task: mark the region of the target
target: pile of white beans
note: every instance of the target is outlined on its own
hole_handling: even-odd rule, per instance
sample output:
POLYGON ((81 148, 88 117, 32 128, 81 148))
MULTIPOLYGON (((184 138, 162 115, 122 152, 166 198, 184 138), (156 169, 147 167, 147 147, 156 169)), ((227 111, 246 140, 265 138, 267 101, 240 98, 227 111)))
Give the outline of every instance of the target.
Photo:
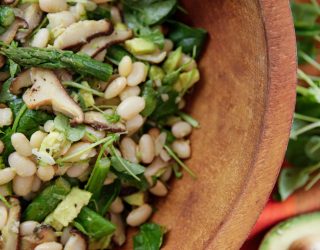
MULTIPOLYGON (((141 92, 140 85, 146 81, 149 69, 140 61, 133 62, 129 56, 124 56, 118 66, 117 73, 104 90, 104 99, 109 101, 118 100, 116 112, 121 118, 121 122, 126 128, 126 135, 122 136, 118 146, 118 153, 125 159, 134 163, 139 163, 145 166, 145 176, 150 185, 148 192, 154 196, 163 197, 168 194, 168 182, 173 174, 173 160, 164 147, 167 137, 166 133, 155 127, 146 132, 138 137, 137 135, 146 122, 145 118, 140 114, 146 106, 145 99, 140 96, 141 92), (157 181, 153 181, 153 176, 158 176, 157 181)), ((0 195, 2 186, 12 182, 13 194, 30 201, 34 198, 44 183, 51 181, 56 176, 65 175, 85 181, 92 168, 94 160, 99 148, 80 154, 73 158, 71 163, 66 164, 62 167, 54 163, 40 164, 36 153, 40 148, 42 143, 55 129, 54 120, 49 120, 37 131, 33 133, 29 140, 23 133, 13 133, 10 139, 15 151, 8 156, 8 167, 0 170, 0 195)), ((123 218, 125 207, 123 197, 118 196, 112 203, 106 216, 117 226, 113 239, 116 244, 121 245, 126 241, 125 231, 126 225, 136 227, 146 222, 152 214, 153 210, 147 199, 139 206, 132 206, 132 210, 123 218)), ((171 131, 175 139, 171 145, 172 149, 180 159, 188 159, 191 155, 191 149, 189 137, 192 132, 192 126, 178 117, 173 117, 170 123, 171 131)), ((83 10, 74 8, 71 16, 66 0, 39 0, 40 9, 47 13, 51 26, 54 22, 54 15, 59 14, 60 24, 67 26, 76 22, 75 11, 80 15, 83 10)), ((56 237, 55 241, 44 242, 37 246, 35 250, 81 250, 87 249, 82 237, 70 233, 70 228, 65 228, 61 237, 56 237)), ((71 155, 91 145, 92 140, 85 134, 81 140, 68 145, 59 151, 59 157, 71 155)), ((30 46, 42 48, 47 47, 50 39, 49 29, 43 27, 36 34, 30 46)), ((10 108, 1 106, 0 111, 0 128, 12 125, 13 121, 13 114, 10 108)), ((20 236, 30 236, 40 224, 34 221, 26 221, 20 224, 20 236)), ((6 225, 8 217, 8 208, 0 202, 0 231, 6 225)), ((97 139, 104 139, 107 132, 98 130, 86 124, 86 131, 97 139)), ((121 16, 117 8, 112 8, 111 14, 113 22, 121 22, 121 16)), ((113 183, 116 178, 115 174, 109 173, 104 183, 106 185, 113 183)), ((170 40, 166 40, 165 51, 170 52, 173 48, 173 44, 170 40)), ((0 155, 6 146, 0 139, 0 155)), ((109 2, 109 0, 93 0, 97 4, 109 2)), ((185 105, 185 101, 181 100, 179 104, 181 110, 185 105)), ((183 55, 183 61, 189 61, 190 57, 183 55)), ((192 64, 187 67, 197 67, 192 64)))

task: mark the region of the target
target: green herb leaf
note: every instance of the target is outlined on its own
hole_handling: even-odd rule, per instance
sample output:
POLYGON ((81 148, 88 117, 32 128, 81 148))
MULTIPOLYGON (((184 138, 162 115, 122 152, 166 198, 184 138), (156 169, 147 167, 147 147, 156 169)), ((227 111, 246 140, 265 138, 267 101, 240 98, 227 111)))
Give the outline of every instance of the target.
POLYGON ((205 42, 207 38, 207 31, 203 29, 190 27, 182 23, 174 21, 170 21, 169 24, 170 31, 169 35, 169 39, 171 39, 174 43, 176 47, 182 47, 184 53, 186 53, 192 55, 194 51, 194 49, 196 49, 196 53, 195 54, 196 58, 198 58, 204 46, 205 42))
POLYGON ((59 114, 55 117, 54 122, 55 128, 61 132, 65 133, 68 140, 73 141, 71 142, 79 141, 85 134, 86 130, 84 125, 78 125, 75 127, 71 127, 70 123, 69 118, 61 114, 59 114))
POLYGON ((320 136, 312 136, 308 141, 305 146, 305 152, 308 157, 312 160, 316 161, 320 161, 320 136))
POLYGON ((4 83, 3 83, 0 94, 0 103, 7 103, 12 101, 16 99, 17 97, 15 95, 11 94, 10 90, 9 90, 11 83, 13 79, 14 78, 10 78, 4 83))
POLYGON ((163 237, 166 231, 163 227, 157 224, 153 223, 147 223, 149 224, 144 224, 141 226, 138 234, 134 236, 133 240, 134 242, 134 250, 158 250, 161 248, 163 241, 163 237))
POLYGON ((135 175, 135 176, 140 174, 143 173, 144 173, 145 169, 142 165, 125 160, 125 159, 118 155, 111 157, 111 163, 114 168, 115 169, 119 172, 125 172, 129 174, 135 175))

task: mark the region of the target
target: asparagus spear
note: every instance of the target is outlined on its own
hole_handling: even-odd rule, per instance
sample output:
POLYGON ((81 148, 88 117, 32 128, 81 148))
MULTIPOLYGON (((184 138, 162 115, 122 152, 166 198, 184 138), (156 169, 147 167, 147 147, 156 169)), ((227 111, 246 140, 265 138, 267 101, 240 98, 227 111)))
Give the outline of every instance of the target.
POLYGON ((2 42, 0 42, 0 54, 2 54, 21 66, 26 67, 36 67, 52 69, 60 69, 62 68, 69 69, 81 74, 91 76, 97 78, 101 80, 108 80, 111 75, 113 70, 111 65, 97 61, 93 59, 86 55, 80 54, 76 54, 71 51, 63 51, 52 49, 48 49, 25 47, 20 47, 16 48, 10 45, 6 45, 2 42))
POLYGON ((43 190, 29 205, 25 211, 23 215, 24 220, 31 220, 41 222, 45 219, 45 217, 51 213, 57 206, 67 195, 71 189, 70 185, 67 181, 62 178, 58 178, 55 182, 43 190))

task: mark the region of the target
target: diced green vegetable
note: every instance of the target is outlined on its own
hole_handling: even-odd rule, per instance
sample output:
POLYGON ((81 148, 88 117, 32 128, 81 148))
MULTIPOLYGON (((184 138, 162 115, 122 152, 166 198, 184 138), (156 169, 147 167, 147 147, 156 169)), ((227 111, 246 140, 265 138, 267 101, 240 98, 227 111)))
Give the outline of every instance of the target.
POLYGON ((180 63, 182 58, 182 48, 180 47, 178 48, 170 54, 169 55, 163 65, 163 68, 166 73, 170 73, 178 69, 180 63))
POLYGON ((200 80, 200 73, 198 69, 192 69, 191 71, 182 73, 179 75, 179 79, 174 85, 175 90, 181 93, 186 93, 187 90, 191 88, 194 84, 200 80))
POLYGON ((156 51, 157 48, 155 44, 152 42, 148 40, 141 38, 135 38, 125 41, 125 45, 126 49, 134 55, 139 55, 150 54, 156 51))
POLYGON ((140 228, 139 233, 134 236, 134 250, 147 250, 145 249, 152 250, 158 250, 161 248, 163 241, 163 237, 166 231, 163 227, 157 224, 153 223, 149 223, 147 224, 143 224, 140 228))
POLYGON ((146 82, 144 87, 143 89, 142 96, 145 100, 145 107, 143 111, 141 113, 144 117, 148 117, 149 116, 153 113, 156 108, 157 104, 157 93, 155 89, 153 87, 153 82, 151 81, 147 81, 149 82, 146 82))
POLYGON ((45 221, 45 223, 49 224, 55 228, 55 229, 60 231, 64 227, 68 226, 79 214, 82 208, 88 204, 90 199, 92 195, 90 192, 85 191, 78 188, 74 187, 70 192, 64 199, 47 218, 45 221))
POLYGON ((162 81, 165 75, 164 71, 163 70, 163 69, 158 66, 152 65, 150 68, 149 72, 148 75, 149 73, 149 78, 152 80, 160 80, 162 81))
POLYGON ((129 204, 133 206, 143 206, 141 205, 145 204, 146 196, 145 198, 145 193, 143 192, 139 192, 123 197, 123 200, 129 204))
POLYGON ((117 65, 119 64, 121 60, 124 56, 128 56, 132 58, 134 61, 134 57, 126 50, 120 45, 112 45, 112 46, 108 48, 107 52, 107 56, 108 60, 109 60, 113 63, 117 65))
POLYGON ((26 209, 23 214, 23 218, 25 221, 30 220, 41 222, 45 219, 45 217, 49 215, 67 195, 71 190, 70 184, 62 178, 58 178, 55 182, 51 184, 46 188, 30 203, 26 209))
POLYGON ((86 207, 84 207, 81 211, 77 218, 74 221, 74 226, 79 230, 90 237, 96 239, 100 239, 107 236, 112 234, 115 230, 115 226, 109 221, 97 213, 90 209, 86 207))
POLYGON ((26 67, 37 67, 53 69, 69 69, 84 75, 92 76, 101 80, 108 80, 111 75, 113 71, 112 66, 108 64, 97 61, 84 54, 76 54, 71 51, 63 51, 52 49, 47 49, 27 47, 19 47, 17 48, 0 43, 0 53, 6 56, 21 66, 26 67))

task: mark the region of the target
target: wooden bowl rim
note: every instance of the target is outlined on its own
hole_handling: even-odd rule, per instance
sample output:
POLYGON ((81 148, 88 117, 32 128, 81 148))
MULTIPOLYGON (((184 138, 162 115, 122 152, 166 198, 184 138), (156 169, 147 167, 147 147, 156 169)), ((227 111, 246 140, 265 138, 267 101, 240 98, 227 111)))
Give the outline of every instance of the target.
POLYGON ((265 108, 259 142, 255 150, 254 158, 247 178, 248 182, 243 186, 239 196, 235 202, 232 209, 217 230, 206 243, 205 249, 223 249, 224 243, 234 240, 241 244, 245 241, 269 197, 276 182, 284 157, 289 137, 294 112, 296 96, 296 83, 297 61, 296 40, 292 16, 289 5, 289 1, 285 0, 258 0, 259 8, 262 15, 267 48, 268 80, 268 87, 266 95, 265 108), (281 144, 281 150, 268 157, 270 146, 276 143, 281 144), (291 112, 284 112, 278 110, 279 105, 284 101, 283 97, 283 93, 287 95, 286 102, 286 109, 291 112), (257 181, 257 176, 260 179, 265 178, 270 180, 259 185, 257 181), (274 158, 273 164, 271 167, 267 159, 274 158), (255 192, 257 192, 261 198, 257 199, 255 192), (254 211, 250 210, 251 207, 258 208, 254 211), (279 136, 275 137, 274 132, 276 131, 279 136), (282 94, 278 93, 280 88, 282 94), (269 171, 264 171, 267 167, 269 171))

